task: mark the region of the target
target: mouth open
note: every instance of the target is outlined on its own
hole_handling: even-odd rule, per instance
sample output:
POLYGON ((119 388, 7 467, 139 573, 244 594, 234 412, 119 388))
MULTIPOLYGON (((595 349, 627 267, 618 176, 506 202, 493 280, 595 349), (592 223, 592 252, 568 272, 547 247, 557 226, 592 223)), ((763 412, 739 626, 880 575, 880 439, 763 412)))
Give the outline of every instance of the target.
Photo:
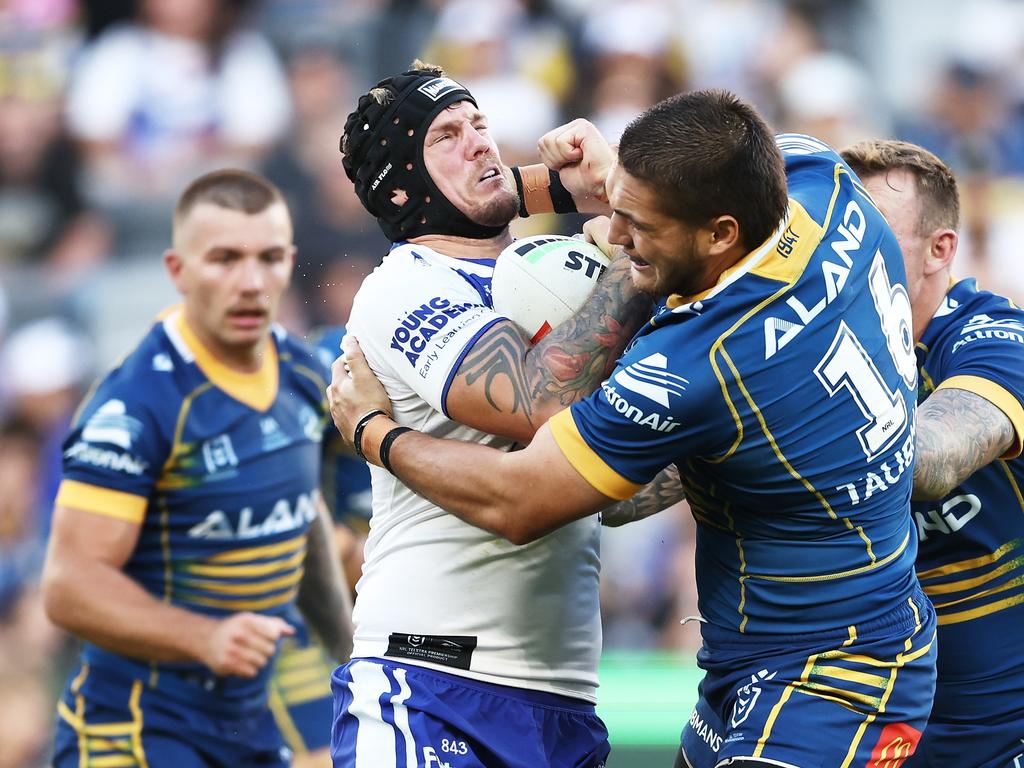
POLYGON ((483 183, 499 177, 501 176, 500 170, 496 167, 491 166, 478 178, 478 183, 483 183))
POLYGON ((264 322, 267 316, 266 310, 255 308, 246 308, 242 309, 236 309, 228 311, 228 317, 231 322, 236 325, 246 327, 254 327, 264 322))

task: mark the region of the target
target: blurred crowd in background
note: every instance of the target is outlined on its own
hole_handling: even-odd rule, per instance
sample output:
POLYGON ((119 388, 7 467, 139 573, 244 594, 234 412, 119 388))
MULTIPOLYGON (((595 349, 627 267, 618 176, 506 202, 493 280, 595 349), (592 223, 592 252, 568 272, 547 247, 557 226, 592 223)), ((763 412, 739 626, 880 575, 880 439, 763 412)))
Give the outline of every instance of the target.
MULTIPOLYGON (((61 440, 76 405, 93 379, 144 333, 154 315, 175 299, 159 258, 168 245, 173 201, 190 178, 215 167, 242 166, 263 172, 286 192, 296 224, 298 268, 282 322, 295 334, 345 322, 354 291, 388 248, 384 236, 362 208, 341 168, 338 141, 343 121, 359 94, 381 77, 404 69, 415 56, 440 65, 474 92, 508 164, 536 162, 536 138, 564 120, 585 115, 613 140, 638 112, 673 92, 696 87, 725 87, 756 104, 776 130, 809 132, 839 147, 868 136, 902 137, 932 149, 956 171, 963 189, 964 227, 956 271, 1020 301, 1024 296, 1024 271, 1016 262, 1024 233, 1024 0, 201 0, 0 0, 0 745, 0 768, 35 766, 45 759, 56 683, 62 676, 71 643, 47 623, 39 603, 37 584, 60 467, 61 440)), ((678 620, 696 611, 692 587, 692 529, 685 509, 678 508, 637 525, 605 532, 602 575, 607 647, 694 649, 698 633, 678 620)), ((535 217, 515 224, 518 234, 578 230, 576 217, 535 217)))

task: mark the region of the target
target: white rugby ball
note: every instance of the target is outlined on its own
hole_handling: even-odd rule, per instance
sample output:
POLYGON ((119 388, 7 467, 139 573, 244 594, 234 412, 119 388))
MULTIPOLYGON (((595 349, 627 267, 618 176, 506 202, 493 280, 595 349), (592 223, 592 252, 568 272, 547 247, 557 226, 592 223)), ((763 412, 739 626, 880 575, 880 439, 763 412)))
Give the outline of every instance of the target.
POLYGON ((593 291, 598 279, 610 262, 597 246, 574 238, 556 235, 543 235, 520 238, 504 249, 497 259, 492 281, 492 298, 495 311, 511 320, 534 343, 578 311, 593 291))

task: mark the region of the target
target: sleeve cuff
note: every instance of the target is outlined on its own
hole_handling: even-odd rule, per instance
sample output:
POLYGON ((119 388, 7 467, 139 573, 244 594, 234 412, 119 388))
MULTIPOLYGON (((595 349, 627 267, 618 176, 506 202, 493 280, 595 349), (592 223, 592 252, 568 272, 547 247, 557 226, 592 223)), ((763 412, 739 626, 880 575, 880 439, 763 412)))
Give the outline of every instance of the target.
POLYGON ((71 480, 66 479, 61 482, 56 498, 56 505, 77 509, 138 524, 143 522, 148 501, 146 497, 71 480))
POLYGON ((937 389, 958 389, 968 391, 985 399, 1001 410, 1010 420, 1015 432, 1015 439, 1006 453, 1000 458, 1004 460, 1014 459, 1021 455, 1024 444, 1024 405, 1012 394, 1002 386, 988 379, 971 375, 960 375, 944 380, 937 389))
POLYGON ((642 486, 627 479, 613 469, 591 449, 579 431, 570 408, 566 408, 553 416, 549 421, 552 434, 560 449, 570 463, 588 483, 601 493, 613 499, 624 500, 633 496, 642 486))

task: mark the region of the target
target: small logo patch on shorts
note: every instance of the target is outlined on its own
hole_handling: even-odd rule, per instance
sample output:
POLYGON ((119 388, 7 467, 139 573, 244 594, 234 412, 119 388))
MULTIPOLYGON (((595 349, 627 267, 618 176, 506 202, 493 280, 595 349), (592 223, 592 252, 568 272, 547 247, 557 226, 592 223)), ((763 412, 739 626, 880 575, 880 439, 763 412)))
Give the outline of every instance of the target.
POLYGON ((906 724, 898 723, 889 725, 884 728, 867 764, 867 768, 900 768, 904 763, 914 752, 921 737, 921 732, 906 724))
POLYGON ((415 635, 400 633, 390 633, 389 644, 385 656, 408 658, 466 670, 470 668, 472 654, 477 644, 477 638, 473 636, 439 636, 415 635))

